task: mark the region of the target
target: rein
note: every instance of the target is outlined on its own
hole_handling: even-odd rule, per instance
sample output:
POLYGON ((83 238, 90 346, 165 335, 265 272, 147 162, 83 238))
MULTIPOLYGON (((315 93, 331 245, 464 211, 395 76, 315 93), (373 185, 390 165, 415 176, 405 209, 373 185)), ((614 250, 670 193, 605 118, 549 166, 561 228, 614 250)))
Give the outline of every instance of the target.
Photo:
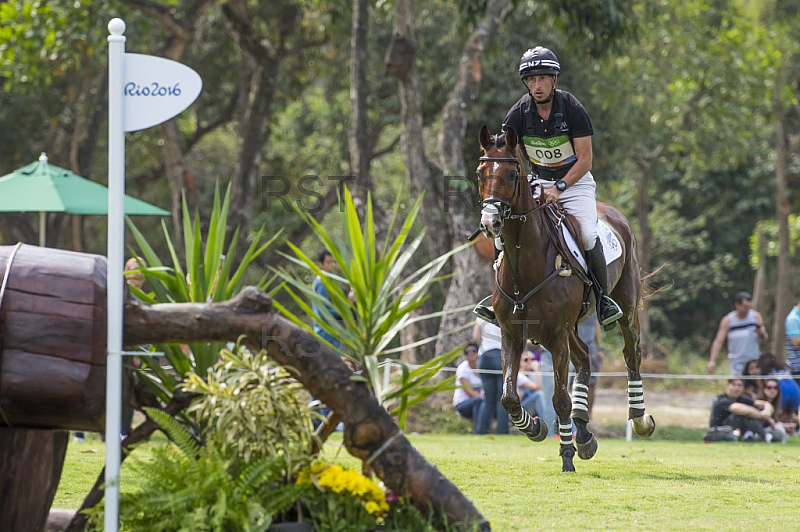
MULTIPOLYGON (((521 187, 520 164, 518 158, 504 157, 479 157, 480 162, 511 162, 516 163, 517 182, 510 202, 493 198, 484 199, 481 204, 494 207, 502 220, 514 220, 524 224, 531 214, 548 206, 548 204, 536 200, 537 205, 524 214, 511 214, 512 210, 521 193, 521 187)), ((567 268, 563 266, 553 271, 540 283, 527 293, 524 297, 520 298, 519 286, 520 282, 519 271, 519 256, 518 254, 516 268, 509 260, 509 265, 514 283, 514 296, 512 297, 503 290, 500 284, 499 269, 495 267, 495 285, 502 296, 514 305, 513 313, 524 310, 525 304, 528 300, 567 268)), ((522 231, 518 231, 515 249, 521 249, 520 240, 522 231)), ((505 255, 506 244, 501 235, 500 241, 505 255)))

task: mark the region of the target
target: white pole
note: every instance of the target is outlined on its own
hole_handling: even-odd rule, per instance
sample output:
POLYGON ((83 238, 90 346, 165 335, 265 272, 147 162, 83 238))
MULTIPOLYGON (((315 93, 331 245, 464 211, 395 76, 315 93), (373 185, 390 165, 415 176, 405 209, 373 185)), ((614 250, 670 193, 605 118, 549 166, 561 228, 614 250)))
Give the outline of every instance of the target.
POLYGON ((125 48, 125 22, 116 17, 108 23, 109 37, 109 93, 108 218, 107 311, 107 367, 106 412, 105 525, 105 532, 117 532, 119 521, 119 475, 121 455, 122 361, 122 317, 124 286, 124 212, 125 162, 123 90, 125 70, 124 64, 125 48))

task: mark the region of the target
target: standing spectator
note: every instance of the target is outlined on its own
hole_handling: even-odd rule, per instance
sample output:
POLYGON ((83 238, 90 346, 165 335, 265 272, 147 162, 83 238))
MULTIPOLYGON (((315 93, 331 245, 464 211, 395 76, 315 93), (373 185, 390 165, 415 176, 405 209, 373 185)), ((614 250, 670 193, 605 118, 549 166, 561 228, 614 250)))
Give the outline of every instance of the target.
POLYGON ((473 422, 473 430, 477 430, 477 423, 481 407, 483 403, 482 388, 481 390, 482 383, 481 378, 476 375, 474 371, 477 367, 478 351, 479 346, 478 343, 470 341, 464 349, 464 354, 465 360, 460 363, 456 371, 456 381, 457 387, 454 393, 453 402, 457 412, 463 417, 469 419, 473 422))
MULTIPOLYGON (((557 429, 557 421, 552 399, 555 389, 555 385, 553 371, 553 363, 552 354, 543 346, 539 344, 534 346, 540 354, 539 363, 541 373, 541 381, 544 406, 544 415, 540 414, 540 418, 545 421, 549 429, 557 429)), ((553 437, 558 438, 557 430, 553 437)))
POLYGON ((500 401, 502 393, 503 383, 501 353, 501 329, 496 325, 486 322, 479 318, 476 322, 473 331, 473 341, 480 344, 478 366, 479 370, 488 370, 487 374, 481 371, 480 377, 483 383, 484 401, 480 412, 476 429, 476 434, 488 434, 493 418, 497 417, 497 434, 508 434, 509 428, 508 415, 500 401))
POLYGON ((787 438, 787 430, 782 422, 781 393, 779 383, 777 379, 766 379, 763 383, 762 393, 759 396, 756 402, 757 406, 761 403, 765 406, 767 403, 772 411, 772 418, 774 426, 766 428, 765 435, 766 442, 785 443, 787 438))
MULTIPOLYGON (((312 306, 314 313, 317 318, 314 323, 313 329, 316 334, 327 341, 338 350, 341 346, 340 339, 335 337, 324 329, 319 322, 323 322, 327 319, 315 300, 312 306)), ((320 269, 326 273, 331 273, 336 266, 336 261, 332 254, 326 249, 321 249, 317 256, 317 262, 320 269)), ((318 294, 330 301, 331 297, 322 281, 320 276, 317 276, 312 283, 312 289, 318 294)), ((332 318, 337 321, 342 321, 342 318, 332 305, 327 305, 326 307, 332 318)))
POLYGON ((723 343, 727 340, 728 358, 732 374, 741 375, 747 361, 758 357, 760 353, 759 340, 766 341, 768 336, 760 313, 751 308, 752 297, 748 292, 742 291, 737 294, 734 301, 734 310, 722 318, 715 338, 711 346, 708 367, 709 374, 717 369, 716 360, 723 343))
POLYGON ((787 355, 787 362, 792 375, 797 383, 800 384, 800 301, 791 310, 787 316, 785 322, 786 343, 787 355))
POLYGON ((536 358, 536 355, 531 346, 525 349, 522 354, 517 380, 517 389, 520 397, 521 407, 527 411, 531 416, 539 416, 543 421, 545 413, 544 400, 542 389, 539 362, 536 358))
POLYGON ((578 324, 577 329, 578 336, 587 344, 590 360, 590 367, 591 375, 588 386, 588 415, 591 420, 597 383, 598 381, 596 374, 600 369, 604 356, 604 348, 602 344, 602 328, 595 314, 578 324))
POLYGON ((755 405, 755 401, 748 396, 743 394, 743 382, 741 378, 734 377, 727 380, 726 393, 717 396, 713 404, 709 424, 711 428, 723 426, 729 426, 740 432, 742 440, 751 442, 763 441, 765 423, 771 427, 775 425, 771 416, 772 412, 766 412, 758 409, 755 405))

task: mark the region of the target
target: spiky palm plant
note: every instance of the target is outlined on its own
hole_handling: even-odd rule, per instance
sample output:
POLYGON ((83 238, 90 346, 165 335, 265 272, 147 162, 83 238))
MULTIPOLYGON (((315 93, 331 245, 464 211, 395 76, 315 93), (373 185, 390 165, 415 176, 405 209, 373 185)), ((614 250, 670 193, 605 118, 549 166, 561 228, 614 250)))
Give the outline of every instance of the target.
MULTIPOLYGON (((132 248, 131 253, 144 259, 146 264, 139 263, 140 269, 153 292, 146 293, 135 287, 130 287, 133 295, 148 304, 198 302, 217 302, 227 300, 236 295, 244 286, 246 271, 251 264, 279 236, 280 230, 264 244, 264 228, 257 232, 237 268, 232 271, 239 232, 238 227, 229 244, 225 248, 225 236, 231 193, 229 184, 224 199, 220 201, 219 188, 215 190, 213 208, 204 240, 197 210, 192 220, 185 199, 183 199, 183 231, 185 265, 177 253, 166 224, 162 222, 165 241, 170 254, 171 264, 164 264, 144 236, 128 218, 127 223, 134 237, 138 249, 132 248)), ((147 384, 164 400, 168 400, 176 385, 189 374, 205 375, 209 368, 217 362, 223 343, 193 343, 188 345, 188 352, 179 344, 160 344, 151 347, 156 351, 163 352, 173 370, 169 371, 160 365, 158 357, 144 357, 148 371, 140 374, 147 384)), ((259 289, 265 289, 269 283, 266 274, 258 283, 259 289)))
POLYGON ((362 380, 373 388, 377 400, 398 415, 402 428, 407 408, 436 392, 452 389, 453 377, 434 384, 427 384, 431 377, 461 353, 461 347, 445 353, 413 370, 401 362, 401 377, 386 385, 379 369, 380 361, 405 349, 433 341, 450 331, 397 348, 390 348, 390 344, 403 328, 417 321, 438 318, 448 313, 467 309, 462 308, 416 316, 415 312, 429 296, 428 289, 443 278, 436 276, 449 257, 471 245, 466 244, 432 260, 412 273, 405 273, 413 257, 423 242, 426 231, 415 232, 414 227, 421 204, 421 197, 413 204, 394 237, 400 203, 396 201, 385 239, 381 245, 376 241, 371 197, 367 200, 366 218, 362 227, 349 190, 345 188, 340 219, 345 233, 340 244, 315 220, 304 211, 296 210, 311 227, 315 235, 336 259, 341 275, 322 271, 317 263, 296 246, 289 244, 296 256, 287 258, 320 278, 331 299, 327 299, 310 288, 304 280, 284 270, 277 272, 284 282, 285 289, 306 315, 303 319, 278 302, 273 303, 279 311, 298 326, 313 333, 310 321, 316 320, 321 328, 342 342, 339 349, 323 339, 327 346, 353 362, 363 372, 353 378, 362 380), (355 294, 353 302, 341 287, 348 284, 355 294), (312 304, 321 310, 322 320, 315 315, 312 304), (346 319, 336 321, 332 310, 346 319))

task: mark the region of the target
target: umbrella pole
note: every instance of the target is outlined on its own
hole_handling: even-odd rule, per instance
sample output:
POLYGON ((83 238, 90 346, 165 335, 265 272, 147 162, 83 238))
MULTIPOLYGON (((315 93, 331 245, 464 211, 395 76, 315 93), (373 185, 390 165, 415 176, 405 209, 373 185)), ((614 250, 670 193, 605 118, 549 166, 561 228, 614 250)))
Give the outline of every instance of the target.
POLYGON ((39 212, 39 247, 45 247, 46 243, 46 212, 39 212))

